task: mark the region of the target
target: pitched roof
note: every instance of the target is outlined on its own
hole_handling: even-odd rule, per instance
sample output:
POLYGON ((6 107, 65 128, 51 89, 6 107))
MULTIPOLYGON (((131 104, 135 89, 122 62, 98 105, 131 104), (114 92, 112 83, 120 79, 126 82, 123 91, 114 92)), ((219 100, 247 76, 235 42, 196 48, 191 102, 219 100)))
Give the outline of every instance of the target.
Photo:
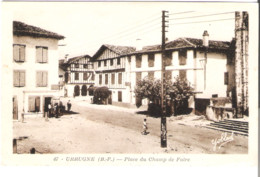
POLYGON ((14 35, 25 36, 43 37, 48 38, 60 39, 64 39, 65 37, 56 33, 45 30, 38 27, 33 26, 25 24, 25 23, 17 21, 13 21, 13 33, 14 35))
POLYGON ((118 46, 106 44, 103 44, 97 52, 93 55, 93 59, 97 58, 105 49, 108 49, 114 52, 119 55, 126 55, 131 53, 135 51, 136 49, 135 47, 127 46, 118 46))
POLYGON ((82 55, 80 56, 79 56, 68 59, 67 63, 69 63, 69 64, 74 62, 80 59, 85 58, 92 58, 88 55, 82 55))
MULTIPOLYGON (((202 39, 190 38, 178 38, 178 39, 171 41, 167 42, 165 45, 165 49, 171 49, 188 48, 193 47, 198 48, 203 47, 203 43, 202 39)), ((222 49, 226 50, 229 49, 230 43, 231 42, 225 41, 221 41, 209 40, 209 48, 212 49, 222 49)), ((154 45, 150 46, 146 46, 141 50, 136 52, 136 53, 151 52, 156 51, 160 51, 161 49, 161 45, 154 45)))

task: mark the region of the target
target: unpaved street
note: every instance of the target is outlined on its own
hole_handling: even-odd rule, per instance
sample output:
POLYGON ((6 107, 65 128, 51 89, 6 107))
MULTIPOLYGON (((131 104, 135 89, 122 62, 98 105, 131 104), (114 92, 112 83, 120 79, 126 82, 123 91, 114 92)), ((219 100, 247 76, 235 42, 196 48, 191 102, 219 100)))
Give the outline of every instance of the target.
MULTIPOLYGON (((189 124, 185 123, 185 116, 176 118, 177 117, 167 118, 168 144, 167 148, 160 148, 160 118, 152 118, 140 113, 143 109, 130 109, 118 107, 110 105, 95 105, 91 104, 86 101, 74 101, 72 103, 72 110, 78 114, 65 115, 57 119, 53 118, 46 121, 42 118, 29 118, 25 119, 25 123, 18 122, 14 122, 14 137, 26 137, 22 140, 18 140, 18 153, 29 153, 30 148, 34 147, 38 153, 128 153, 191 153, 195 154, 200 153, 219 153, 236 154, 247 153, 248 149, 248 137, 237 135, 233 135, 233 140, 222 145, 218 143, 216 150, 213 150, 212 140, 216 140, 220 139, 223 133, 215 130, 206 129, 199 126, 192 126, 194 121, 194 125, 204 124, 204 120, 194 118, 188 121, 189 124), (147 118, 149 135, 141 135, 143 118, 147 118)), ((227 134, 228 138, 232 135, 227 134)))

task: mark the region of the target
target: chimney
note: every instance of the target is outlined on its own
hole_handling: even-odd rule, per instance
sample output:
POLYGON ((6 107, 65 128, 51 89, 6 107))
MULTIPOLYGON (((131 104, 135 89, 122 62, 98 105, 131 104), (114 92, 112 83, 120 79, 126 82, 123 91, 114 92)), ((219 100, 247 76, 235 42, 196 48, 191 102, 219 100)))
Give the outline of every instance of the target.
POLYGON ((68 58, 69 54, 66 54, 65 57, 64 63, 68 61, 68 58))
POLYGON ((141 39, 137 38, 139 39, 136 39, 136 51, 142 50, 142 43, 141 39))
POLYGON ((203 45, 204 47, 208 47, 209 45, 209 35, 207 30, 205 30, 203 34, 203 45))

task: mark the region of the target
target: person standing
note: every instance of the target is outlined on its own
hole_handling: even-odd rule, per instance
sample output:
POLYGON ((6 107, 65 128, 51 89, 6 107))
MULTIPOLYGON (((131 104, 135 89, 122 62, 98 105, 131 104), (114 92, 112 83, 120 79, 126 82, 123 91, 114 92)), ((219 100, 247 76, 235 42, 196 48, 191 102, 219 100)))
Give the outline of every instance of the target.
POLYGON ((71 104, 70 100, 68 100, 67 105, 68 112, 70 112, 72 104, 71 106, 71 104))
POLYGON ((58 118, 59 109, 58 104, 59 103, 55 103, 55 117, 58 118))
POLYGON ((52 107, 50 102, 48 105, 48 115, 49 119, 51 117, 51 113, 52 107))
POLYGON ((143 124, 143 130, 142 134, 145 135, 147 134, 147 130, 148 130, 146 119, 144 119, 143 124))

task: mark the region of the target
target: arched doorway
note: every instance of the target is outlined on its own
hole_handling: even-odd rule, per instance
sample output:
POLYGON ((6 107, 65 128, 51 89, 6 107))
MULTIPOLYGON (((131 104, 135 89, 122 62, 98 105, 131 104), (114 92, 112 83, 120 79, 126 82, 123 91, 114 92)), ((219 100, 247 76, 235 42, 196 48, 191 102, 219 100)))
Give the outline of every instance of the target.
POLYGON ((81 94, 82 96, 86 96, 87 94, 87 86, 85 85, 83 85, 81 90, 81 94))
POLYGON ((74 96, 79 96, 80 94, 80 89, 79 85, 76 85, 74 88, 74 96))

